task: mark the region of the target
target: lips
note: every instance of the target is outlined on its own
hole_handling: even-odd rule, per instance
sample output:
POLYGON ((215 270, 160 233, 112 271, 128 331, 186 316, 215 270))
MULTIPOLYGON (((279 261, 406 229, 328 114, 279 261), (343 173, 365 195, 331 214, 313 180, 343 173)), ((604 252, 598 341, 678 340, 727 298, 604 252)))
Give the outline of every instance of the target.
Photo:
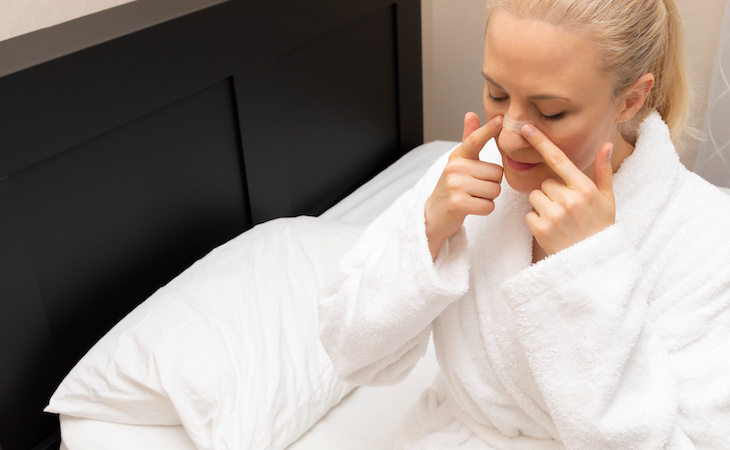
POLYGON ((529 163, 512 160, 509 156, 505 155, 505 159, 506 159, 508 164, 513 170, 518 171, 527 171, 537 167, 540 163, 529 163))

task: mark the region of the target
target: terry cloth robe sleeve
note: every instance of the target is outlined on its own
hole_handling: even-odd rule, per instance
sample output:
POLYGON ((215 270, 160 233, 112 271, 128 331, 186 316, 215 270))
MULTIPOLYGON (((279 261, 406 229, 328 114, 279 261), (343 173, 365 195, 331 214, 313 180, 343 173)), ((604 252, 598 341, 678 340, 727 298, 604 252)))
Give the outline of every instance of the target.
POLYGON ((717 235, 717 227, 696 215, 693 220, 664 224, 665 239, 661 247, 673 249, 652 259, 642 258, 619 223, 588 239, 540 262, 505 282, 504 292, 513 309, 521 342, 533 373, 566 448, 730 448, 730 278, 728 245, 707 238, 707 233, 717 235), (651 283, 644 282, 647 278, 658 280, 651 283))
POLYGON ((448 160, 445 154, 433 165, 422 179, 369 225, 360 239, 340 262, 323 290, 319 305, 320 338, 340 377, 355 384, 383 385, 397 383, 406 376, 425 353, 431 332, 431 322, 452 302, 458 299, 467 291, 469 266, 466 248, 466 235, 463 229, 450 238, 441 249, 435 262, 431 258, 425 233, 424 206, 448 160))

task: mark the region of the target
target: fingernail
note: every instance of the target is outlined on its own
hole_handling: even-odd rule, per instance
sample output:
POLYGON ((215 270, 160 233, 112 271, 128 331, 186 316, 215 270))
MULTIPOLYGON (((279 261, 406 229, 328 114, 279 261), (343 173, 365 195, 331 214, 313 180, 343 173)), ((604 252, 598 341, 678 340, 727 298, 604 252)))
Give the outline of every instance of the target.
POLYGON ((608 152, 608 159, 611 160, 614 148, 613 142, 612 144, 611 142, 611 147, 609 151, 608 152))
POLYGON ((535 133, 535 129, 532 125, 528 124, 525 124, 521 129, 523 136, 528 137, 532 137, 535 133))
POLYGON ((502 126, 503 119, 502 116, 498 116, 494 119, 493 123, 494 127, 498 128, 502 126))

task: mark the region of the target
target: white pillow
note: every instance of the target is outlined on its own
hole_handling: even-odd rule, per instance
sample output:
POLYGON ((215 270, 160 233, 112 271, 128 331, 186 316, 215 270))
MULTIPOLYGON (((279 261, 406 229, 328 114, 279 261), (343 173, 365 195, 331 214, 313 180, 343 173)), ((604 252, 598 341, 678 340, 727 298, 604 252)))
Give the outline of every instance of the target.
POLYGON ((354 387, 339 381, 317 337, 317 301, 321 283, 340 258, 360 234, 363 228, 310 217, 279 219, 257 226, 214 250, 153 295, 122 320, 90 350, 65 378, 52 397, 45 411, 78 417, 128 424, 168 425, 181 423, 197 446, 204 449, 283 448, 295 440, 354 387))

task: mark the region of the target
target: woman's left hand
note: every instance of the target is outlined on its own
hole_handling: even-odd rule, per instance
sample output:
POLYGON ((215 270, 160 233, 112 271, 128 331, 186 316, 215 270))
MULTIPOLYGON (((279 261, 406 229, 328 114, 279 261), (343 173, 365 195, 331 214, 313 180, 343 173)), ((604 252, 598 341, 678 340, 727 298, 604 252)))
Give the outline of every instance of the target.
POLYGON ((603 145, 596 155, 593 181, 569 160, 569 158, 540 131, 530 124, 522 127, 522 134, 528 141, 542 156, 545 162, 560 179, 549 178, 542 183, 541 188, 530 192, 529 200, 535 210, 527 214, 525 220, 536 241, 548 255, 556 253, 597 233, 615 223, 615 202, 613 190, 613 171, 611 161, 613 146, 610 142, 603 145))

